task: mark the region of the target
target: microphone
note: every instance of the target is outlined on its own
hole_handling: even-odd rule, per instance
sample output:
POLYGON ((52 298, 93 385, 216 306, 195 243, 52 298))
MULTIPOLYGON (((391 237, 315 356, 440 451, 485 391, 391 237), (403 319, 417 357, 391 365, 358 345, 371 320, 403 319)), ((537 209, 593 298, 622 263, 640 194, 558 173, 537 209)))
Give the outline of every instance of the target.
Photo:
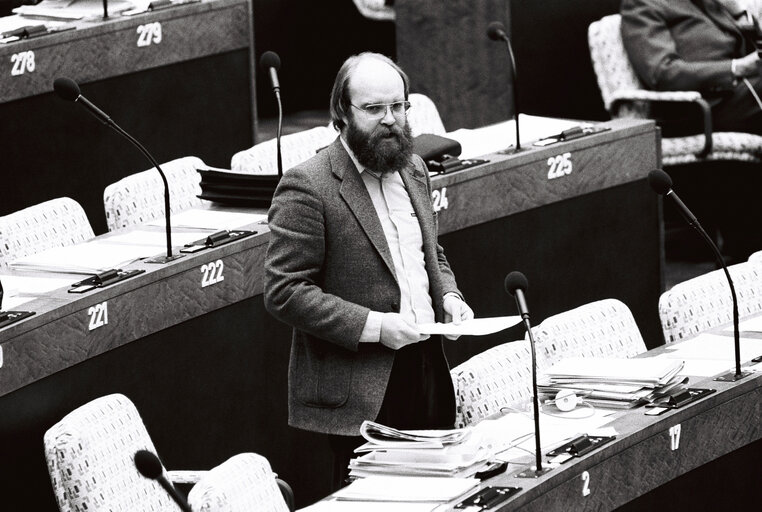
POLYGON ((138 450, 134 456, 134 462, 137 469, 145 478, 152 480, 157 480, 160 484, 170 496, 184 512, 193 512, 187 501, 183 498, 172 484, 167 479, 164 475, 161 462, 155 454, 146 450, 138 450))
POLYGON ((276 136, 277 162, 278 175, 282 178, 282 164, 281 141, 282 120, 283 114, 280 93, 280 88, 277 71, 280 69, 281 62, 279 57, 275 52, 267 51, 260 56, 260 66, 262 70, 269 73, 273 91, 274 91, 278 108, 278 120, 276 136))
POLYGON ((692 228, 696 229, 712 250, 717 261, 723 270, 729 285, 732 297, 734 336, 735 370, 713 379, 717 381, 737 381, 751 374, 751 372, 742 372, 740 364, 740 338, 738 304, 735 288, 723 257, 715 243, 703 228, 695 216, 679 198, 672 188, 672 181, 669 175, 661 169, 650 171, 648 177, 649 184, 656 194, 671 198, 676 205, 681 214, 692 228))
POLYGON ((528 283, 527 279, 523 273, 514 270, 505 277, 504 286, 506 292, 514 296, 516 300, 517 307, 524 322, 530 343, 532 363, 532 384, 534 416, 535 438, 536 467, 534 472, 521 472, 515 476, 525 478, 536 478, 550 471, 552 468, 543 468, 542 463, 542 455, 540 435, 539 405, 536 370, 537 368, 536 358, 535 341, 532 333, 528 309, 524 293, 528 287, 528 283))
POLYGON ((507 47, 512 80, 512 105, 515 118, 516 140, 515 148, 513 152, 516 153, 522 150, 520 142, 519 119, 517 81, 517 70, 510 40, 506 33, 504 25, 500 22, 494 21, 488 24, 487 33, 488 37, 494 41, 504 41, 507 47))
POLYGON ((143 260, 148 263, 166 263, 175 259, 182 257, 182 254, 173 255, 172 250, 170 216, 170 204, 169 187, 166 176, 156 161, 142 144, 116 124, 111 118, 81 94, 80 87, 74 80, 64 77, 60 77, 54 80, 54 91, 64 100, 81 104, 97 119, 114 130, 138 148, 141 152, 158 171, 162 179, 164 187, 164 202, 166 233, 166 242, 167 250, 165 256, 143 260))

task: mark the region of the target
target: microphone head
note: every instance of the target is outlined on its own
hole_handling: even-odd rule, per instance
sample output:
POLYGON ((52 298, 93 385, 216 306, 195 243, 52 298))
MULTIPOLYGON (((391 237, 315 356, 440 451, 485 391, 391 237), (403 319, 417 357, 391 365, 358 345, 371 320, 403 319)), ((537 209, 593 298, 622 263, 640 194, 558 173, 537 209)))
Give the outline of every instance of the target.
POLYGON ((652 170, 648 175, 648 181, 650 186, 657 194, 664 195, 670 191, 672 187, 672 181, 669 175, 661 169, 652 170))
POLYGON ((155 454, 146 450, 138 450, 134 456, 134 460, 137 470, 146 478, 154 480, 158 479, 162 475, 163 471, 161 462, 155 454))
POLYGON ((261 55, 260 60, 260 65, 261 69, 266 70, 273 67, 276 71, 280 69, 281 63, 279 56, 274 52, 270 51, 266 51, 261 55))
POLYGON ((69 101, 76 101, 81 94, 79 86, 74 80, 65 77, 61 77, 54 80, 54 91, 63 99, 69 101))
POLYGON ((505 26, 501 22, 493 21, 488 25, 487 32, 488 37, 493 40, 497 41, 502 40, 507 37, 505 30, 505 26))
POLYGON ((504 283, 505 290, 512 295, 515 295, 516 290, 520 290, 525 293, 528 288, 528 283, 527 279, 524 274, 518 271, 513 271, 506 276, 504 283))

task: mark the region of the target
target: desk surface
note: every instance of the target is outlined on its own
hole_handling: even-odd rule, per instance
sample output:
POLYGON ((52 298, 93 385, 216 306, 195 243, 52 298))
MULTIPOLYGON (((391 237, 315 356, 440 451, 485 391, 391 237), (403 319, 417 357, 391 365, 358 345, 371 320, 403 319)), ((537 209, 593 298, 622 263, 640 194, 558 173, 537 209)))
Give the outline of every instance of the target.
MULTIPOLYGON (((193 254, 166 265, 133 264, 124 268, 143 268, 146 273, 93 293, 75 296, 62 289, 24 305, 37 314, 0 331, 3 362, 0 372, 0 433, 0 458, 18 469, 13 476, 0 481, 0 491, 26 505, 36 503, 41 511, 52 496, 40 445, 44 431, 72 409, 93 398, 112 392, 123 392, 135 402, 168 469, 210 468, 235 453, 253 450, 267 457, 277 472, 294 487, 301 506, 327 495, 326 449, 313 434, 286 428, 286 383, 290 330, 265 313, 261 298, 264 254, 268 239, 267 225, 254 225, 257 235, 214 249, 193 254), (221 262, 225 279, 211 286, 202 287, 203 267, 221 262), (109 323, 90 330, 91 308, 106 303, 109 323)), ((541 228, 535 247, 547 253, 535 261, 530 247, 510 251, 513 257, 540 271, 550 265, 573 281, 577 276, 570 269, 590 262, 577 260, 577 232, 596 221, 601 197, 642 197, 634 213, 620 205, 602 224, 607 238, 610 219, 618 218, 616 254, 638 252, 636 279, 629 305, 654 303, 661 290, 659 270, 660 241, 656 199, 645 183, 645 175, 658 164, 658 133, 650 121, 616 121, 609 132, 515 155, 489 155, 489 164, 432 179, 438 197, 442 237, 463 237, 467 242, 462 250, 454 238, 445 246, 450 261, 463 260, 454 267, 463 287, 471 287, 469 302, 477 303, 488 317, 488 305, 496 306, 486 290, 491 282, 474 273, 488 269, 502 275, 496 287, 503 302, 510 303, 502 288, 502 278, 508 269, 473 251, 473 230, 488 243, 504 234, 494 231, 529 215, 534 222, 559 224, 573 235, 552 237, 541 228), (575 212, 579 199, 596 198, 578 223, 568 226, 541 213, 546 210, 575 212), (641 229, 649 234, 644 244, 629 234, 631 216, 648 221, 641 229), (552 166, 565 158, 573 163, 573 171, 558 178, 547 179, 552 166)), ((547 291, 535 280, 531 293, 535 312, 544 302, 570 307, 583 302, 577 282, 568 290, 553 278, 547 291)), ((581 276, 608 290, 629 288, 621 279, 616 260, 597 263, 601 281, 581 276)), ((481 340, 453 345, 465 358, 486 348, 481 340)))

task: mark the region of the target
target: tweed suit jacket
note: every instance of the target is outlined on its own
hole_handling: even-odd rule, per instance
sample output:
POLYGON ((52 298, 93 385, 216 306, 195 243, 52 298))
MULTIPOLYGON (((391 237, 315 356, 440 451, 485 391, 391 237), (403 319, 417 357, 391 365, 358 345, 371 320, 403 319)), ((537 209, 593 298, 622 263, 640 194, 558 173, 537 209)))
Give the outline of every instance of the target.
POLYGON ((731 60, 746 55, 754 50, 753 42, 745 37, 730 14, 716 0, 622 0, 620 11, 622 18, 622 36, 627 53, 638 76, 651 90, 698 90, 713 105, 720 101, 724 92, 733 92, 735 85, 731 70, 731 60))
MULTIPOLYGON (((294 327, 289 366, 289 424, 298 428, 331 434, 358 435, 362 420, 375 419, 381 406, 396 352, 378 343, 358 343, 370 309, 381 312, 400 312, 400 292, 390 251, 379 219, 358 170, 338 138, 328 148, 284 174, 275 192, 269 214, 270 240, 265 263, 265 306, 276 318, 294 327)), ((428 173, 420 157, 414 155, 414 162, 400 172, 422 231, 424 258, 436 320, 443 320, 443 295, 448 292, 458 293, 455 280, 437 238, 437 220, 431 204, 431 188, 428 173)), ((437 337, 423 342, 428 357, 446 366, 441 340, 437 337)))

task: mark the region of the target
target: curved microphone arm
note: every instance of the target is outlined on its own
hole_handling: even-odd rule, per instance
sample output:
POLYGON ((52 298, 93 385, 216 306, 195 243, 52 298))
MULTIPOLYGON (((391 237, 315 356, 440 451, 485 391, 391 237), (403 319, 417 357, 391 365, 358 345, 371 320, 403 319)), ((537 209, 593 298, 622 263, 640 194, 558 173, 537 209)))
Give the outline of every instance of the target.
POLYGON ((173 259, 171 237, 170 210, 170 197, 168 181, 165 174, 156 161, 143 145, 136 139, 120 127, 114 122, 109 119, 107 125, 124 137, 140 150, 140 151, 158 171, 164 184, 164 199, 165 221, 165 225, 167 252, 167 260, 173 259))
POLYGON ((737 379, 742 377, 740 358, 740 338, 739 319, 738 302, 736 292, 733 281, 723 258, 719 250, 716 245, 700 224, 696 223, 693 227, 698 231, 712 249, 716 260, 723 270, 728 282, 731 293, 732 301, 732 312, 733 320, 734 342, 735 374, 737 379))
POLYGON ((509 38, 506 36, 502 38, 506 45, 508 51, 508 55, 513 81, 512 79, 513 89, 512 93, 513 99, 513 107, 515 119, 516 139, 516 151, 520 151, 521 147, 520 139, 519 126, 518 93, 518 86, 517 71, 514 54, 512 50, 512 46, 509 38))

